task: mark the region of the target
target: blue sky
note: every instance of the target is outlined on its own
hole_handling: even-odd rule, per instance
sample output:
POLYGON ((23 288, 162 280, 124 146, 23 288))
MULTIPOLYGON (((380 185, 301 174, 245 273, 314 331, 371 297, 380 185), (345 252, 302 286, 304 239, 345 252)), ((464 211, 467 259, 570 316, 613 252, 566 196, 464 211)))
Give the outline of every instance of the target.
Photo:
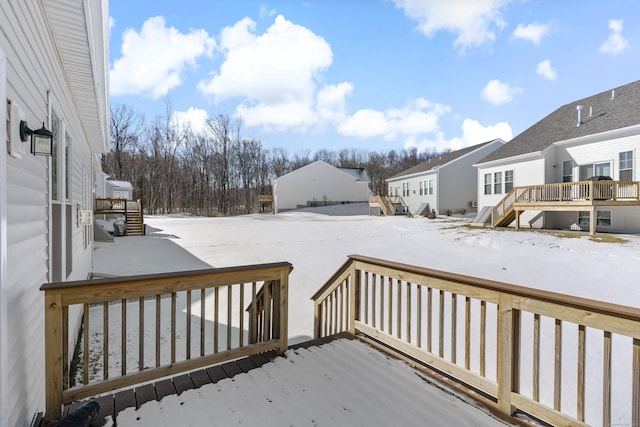
POLYGON ((560 106, 640 79, 640 3, 635 0, 388 0, 309 0, 301 1, 111 0, 110 86, 112 103, 124 103, 145 114, 148 123, 166 114, 169 99, 175 123, 188 123, 200 130, 206 118, 223 114, 242 119, 241 135, 258 139, 268 148, 282 147, 293 153, 308 150, 354 148, 375 151, 418 147, 418 151, 456 149, 499 137, 509 140, 560 106))

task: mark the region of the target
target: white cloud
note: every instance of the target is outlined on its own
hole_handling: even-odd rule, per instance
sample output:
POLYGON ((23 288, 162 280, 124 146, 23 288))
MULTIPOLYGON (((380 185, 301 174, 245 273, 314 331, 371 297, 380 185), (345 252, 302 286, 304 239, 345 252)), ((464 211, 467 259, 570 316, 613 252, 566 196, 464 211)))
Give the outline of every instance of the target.
POLYGON ((109 16, 109 20, 108 22, 110 31, 111 29, 114 25, 115 25, 116 21, 113 17, 109 16))
POLYGON ((539 75, 548 80, 557 80, 557 74, 555 70, 552 66, 550 60, 546 59, 541 62, 537 65, 536 71, 539 75))
POLYGON ((177 111, 172 114, 171 123, 174 127, 183 128, 190 127, 193 132, 197 134, 203 133, 206 128, 207 118, 208 120, 208 114, 205 110, 191 107, 187 111, 181 112, 177 111))
POLYGON ((498 80, 491 80, 481 92, 481 98, 495 106, 498 106, 512 101, 515 97, 523 92, 522 88, 511 86, 510 84, 502 82, 498 80))
POLYGON ((425 36, 430 37, 437 32, 443 30, 458 34, 453 46, 464 48, 471 46, 478 46, 496 39, 496 30, 500 30, 506 25, 501 16, 500 9, 512 0, 450 0, 446 1, 438 0, 392 0, 398 8, 402 8, 408 17, 418 22, 418 28, 425 36))
POLYGON ((261 5, 259 14, 261 18, 270 17, 275 15, 276 13, 275 9, 269 7, 269 5, 265 3, 266 4, 261 5))
POLYGON ((492 140, 500 138, 507 142, 512 139, 513 135, 512 130, 509 124, 505 122, 500 122, 494 125, 484 126, 477 121, 472 119, 464 119, 462 126, 462 136, 449 139, 444 138, 443 132, 437 132, 435 138, 431 138, 416 140, 409 140, 404 143, 405 148, 416 147, 420 153, 431 149, 441 150, 446 149, 456 150, 492 140))
POLYGON ((145 94, 154 99, 164 96, 171 90, 182 83, 182 76, 186 67, 196 67, 196 60, 202 56, 211 56, 216 42, 203 30, 191 30, 187 34, 181 33, 174 27, 166 27, 164 17, 153 17, 145 21, 140 32, 130 28, 124 32, 122 38, 121 52, 122 56, 114 62, 113 67, 110 71, 110 86, 111 94, 118 95, 145 94))
POLYGON ((622 36, 623 24, 623 20, 609 20, 609 28, 611 31, 607 40, 600 46, 599 51, 604 53, 608 53, 616 56, 628 47, 628 41, 622 36))
POLYGON ((212 96, 216 102, 232 98, 241 98, 242 102, 235 110, 247 126, 261 126, 268 130, 282 131, 289 130, 302 130, 323 125, 325 120, 339 120, 344 113, 345 97, 351 93, 353 86, 346 81, 337 85, 325 85, 319 90, 323 72, 332 64, 333 56, 330 45, 321 37, 302 26, 296 25, 279 15, 263 35, 255 35, 256 23, 247 17, 233 25, 223 29, 219 47, 226 57, 219 71, 212 73, 209 79, 200 82, 199 89, 206 95, 212 96))
POLYGON ((535 23, 524 26, 523 24, 519 24, 512 34, 513 37, 529 41, 536 45, 540 44, 542 37, 546 35, 549 29, 548 25, 535 23))
POLYGON ((387 140, 394 140, 399 138, 414 139, 420 135, 437 132, 439 128, 439 118, 450 111, 450 107, 440 104, 431 102, 423 98, 420 98, 399 109, 391 109, 384 111, 365 109, 360 110, 345 119, 338 127, 338 133, 347 136, 352 136, 361 138, 376 137, 382 137, 387 140))

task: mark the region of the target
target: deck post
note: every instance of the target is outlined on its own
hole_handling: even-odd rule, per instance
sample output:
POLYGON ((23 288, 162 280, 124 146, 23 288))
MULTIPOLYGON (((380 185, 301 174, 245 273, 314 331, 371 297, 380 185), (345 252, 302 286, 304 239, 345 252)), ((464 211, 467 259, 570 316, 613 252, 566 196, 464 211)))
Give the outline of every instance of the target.
POLYGON ((61 418, 62 410, 62 397, 63 375, 62 364, 67 362, 62 360, 63 346, 67 343, 63 343, 63 315, 61 295, 58 293, 52 294, 48 292, 45 295, 45 397, 46 405, 45 420, 56 420, 61 418))
POLYGON ((350 270, 351 270, 349 304, 349 318, 348 322, 349 328, 349 332, 353 335, 355 335, 355 321, 359 320, 360 306, 360 271, 355 268, 355 261, 352 260, 350 270))
POLYGON ((515 210, 516 224, 516 230, 519 230, 520 228, 520 212, 519 210, 515 210))
POLYGON ((282 268, 281 271, 279 283, 280 290, 279 295, 279 307, 280 305, 279 314, 280 318, 279 331, 279 353, 284 354, 288 347, 288 281, 289 269, 282 268))
POLYGON ((596 226, 596 207, 592 205, 590 209, 590 223, 589 234, 593 236, 594 234, 595 236, 596 226))
POLYGON ((513 387, 513 377, 514 371, 513 360, 514 333, 513 329, 514 325, 514 311, 512 307, 512 296, 505 294, 501 294, 499 298, 499 305, 497 313, 497 325, 498 329, 497 340, 497 375, 498 391, 497 402, 498 410, 506 415, 511 416, 513 412, 511 401, 511 394, 513 387))

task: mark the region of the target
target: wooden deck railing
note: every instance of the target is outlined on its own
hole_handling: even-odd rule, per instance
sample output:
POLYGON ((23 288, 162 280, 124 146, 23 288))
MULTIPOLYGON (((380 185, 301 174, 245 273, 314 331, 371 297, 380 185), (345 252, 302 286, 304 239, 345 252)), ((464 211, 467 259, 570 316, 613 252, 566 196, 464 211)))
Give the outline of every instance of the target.
POLYGON ((344 331, 363 334, 419 361, 451 378, 462 387, 473 390, 478 397, 486 396, 486 402, 506 414, 525 413, 553 425, 640 425, 640 309, 611 304, 360 256, 353 255, 313 297, 315 304, 315 337, 321 337, 344 331))
POLYGON ((387 216, 391 216, 395 215, 395 209, 394 204, 401 204, 402 200, 400 196, 396 196, 394 195, 390 196, 378 195, 369 196, 369 205, 378 205, 381 209, 383 214, 387 216))
POLYGON ((589 203, 608 201, 604 204, 613 204, 627 202, 640 202, 640 182, 634 181, 582 181, 515 187, 492 209, 492 226, 494 226, 513 210, 515 204, 519 203, 526 204, 539 204, 581 202, 591 202, 589 203))
POLYGON ((126 214, 127 210, 127 199, 117 198, 96 198, 94 204, 94 214, 126 214))
POLYGON ((45 359, 46 381, 46 419, 59 419, 62 405, 102 393, 209 365, 274 349, 283 352, 287 349, 288 276, 292 268, 290 263, 278 263, 154 275, 44 284, 40 289, 45 292, 45 359), (70 326, 69 313, 74 310, 83 313, 83 329, 79 372, 72 378, 68 362, 73 351, 69 346, 70 326))

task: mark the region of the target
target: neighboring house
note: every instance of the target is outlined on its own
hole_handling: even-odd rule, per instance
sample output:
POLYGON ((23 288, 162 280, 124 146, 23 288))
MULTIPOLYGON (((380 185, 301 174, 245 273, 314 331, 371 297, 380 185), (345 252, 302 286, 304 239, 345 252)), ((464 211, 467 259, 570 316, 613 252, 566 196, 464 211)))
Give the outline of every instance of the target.
POLYGON ((98 172, 96 175, 95 189, 96 188, 95 198, 107 198, 120 199, 133 200, 133 187, 130 182, 126 181, 109 180, 109 175, 103 172, 98 172))
POLYGON ((288 210, 312 206, 321 206, 348 203, 367 203, 370 192, 368 175, 363 168, 337 168, 323 161, 319 160, 275 179, 272 183, 274 207, 275 213, 288 210))
MULTIPOLYGON (((637 185, 629 183, 638 179, 638 157, 640 153, 640 80, 618 88, 594 95, 562 106, 477 163, 478 185, 478 202, 480 208, 502 207, 501 200, 518 187, 518 194, 510 195, 507 205, 515 200, 519 216, 518 226, 588 230, 592 221, 597 231, 640 233, 640 210, 638 203, 637 185), (607 187, 615 191, 610 200, 593 200, 588 193, 588 184, 550 184, 584 182, 593 176, 609 176, 614 182, 607 187), (539 186, 539 194, 535 196, 529 190, 528 186, 539 186), (560 199, 551 201, 550 194, 561 194, 560 199), (584 188, 582 196, 578 195, 578 188, 584 188)), ((514 225, 517 216, 510 215, 501 225, 514 225)), ((497 212, 493 220, 499 222, 501 212, 497 212)))
POLYGON ((495 139, 487 142, 433 157, 409 169, 395 175, 387 180, 389 188, 389 196, 399 196, 401 203, 396 205, 397 213, 410 213, 414 215, 421 215, 435 210, 439 215, 449 212, 475 211, 477 198, 476 186, 477 174, 472 165, 503 145, 504 141, 500 139, 495 139))
MULTIPOLYGON (((84 212, 92 209, 94 175, 99 169, 98 153, 107 152, 109 145, 108 88, 108 0, 22 0, 0 2, 0 133, 4 149, 0 149, 0 426, 27 426, 36 411, 41 411, 45 403, 44 298, 39 288, 45 282, 86 279, 92 268, 92 226, 81 221, 84 212), (53 133, 52 155, 33 155, 28 134, 24 143, 19 132, 22 119, 32 129, 46 128, 53 133)), ((79 313, 70 313, 70 322, 79 320, 79 313)))

